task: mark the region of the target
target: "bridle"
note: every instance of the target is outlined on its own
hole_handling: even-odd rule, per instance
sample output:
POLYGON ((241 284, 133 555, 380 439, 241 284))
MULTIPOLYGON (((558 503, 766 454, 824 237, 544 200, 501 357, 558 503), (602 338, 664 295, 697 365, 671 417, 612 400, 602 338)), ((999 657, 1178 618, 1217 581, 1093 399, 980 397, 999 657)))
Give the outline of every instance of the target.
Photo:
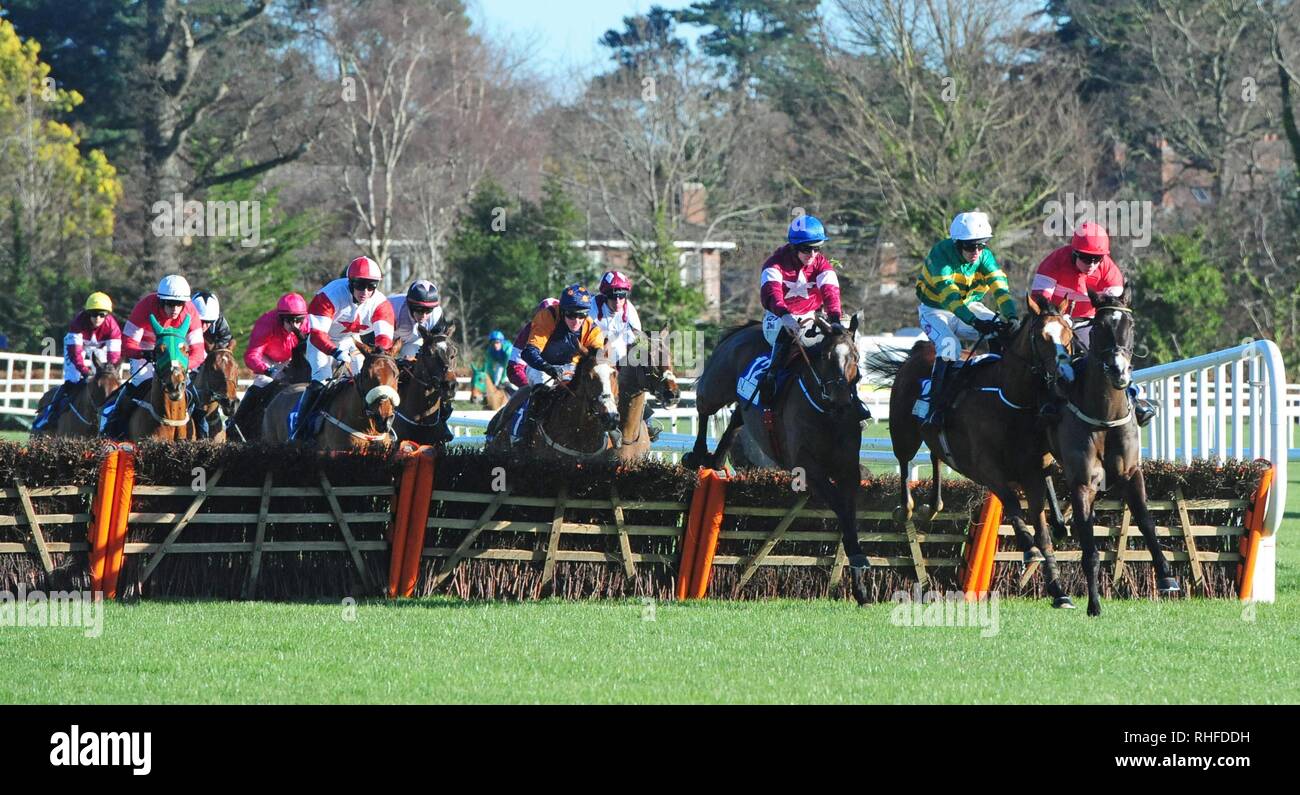
MULTIPOLYGON (((226 416, 233 416, 236 399, 229 394, 223 394, 212 388, 210 381, 215 373, 219 372, 216 364, 217 356, 223 353, 230 357, 233 363, 233 355, 228 348, 213 349, 212 355, 205 363, 199 374, 198 393, 205 417, 211 418, 215 414, 219 416, 219 412, 224 412, 226 416)), ((231 390, 232 380, 226 377, 227 391, 231 390)), ((220 373, 225 376, 224 372, 220 373)))
MULTIPOLYGON (((406 424, 416 427, 436 427, 439 423, 438 418, 443 401, 450 399, 454 394, 455 387, 440 378, 436 371, 426 377, 421 377, 427 366, 432 367, 424 359, 426 350, 437 351, 436 346, 424 345, 421 349, 414 362, 405 372, 406 377, 422 388, 422 396, 428 404, 426 408, 411 418, 395 408, 395 416, 406 424), (427 421, 427 418, 434 415, 435 421, 427 421), (439 393, 437 399, 432 399, 435 391, 439 393)), ((442 377, 451 369, 457 353, 455 346, 448 339, 446 351, 427 354, 435 363, 442 362, 442 377)))
MULTIPOLYGON (((851 358, 853 375, 850 379, 844 369, 838 367, 836 377, 824 379, 820 376, 804 346, 796 339, 794 345, 799 351, 806 366, 805 373, 800 373, 799 382, 802 391, 814 408, 821 413, 837 413, 847 410, 849 406, 834 406, 830 394, 831 388, 843 388, 852 394, 861 378, 861 373, 856 366, 856 356, 851 358), (818 396, 822 405, 810 395, 806 384, 803 379, 806 373, 811 374, 817 387, 818 396)), ((825 345, 827 350, 833 350, 828 333, 826 340, 819 345, 825 345)))

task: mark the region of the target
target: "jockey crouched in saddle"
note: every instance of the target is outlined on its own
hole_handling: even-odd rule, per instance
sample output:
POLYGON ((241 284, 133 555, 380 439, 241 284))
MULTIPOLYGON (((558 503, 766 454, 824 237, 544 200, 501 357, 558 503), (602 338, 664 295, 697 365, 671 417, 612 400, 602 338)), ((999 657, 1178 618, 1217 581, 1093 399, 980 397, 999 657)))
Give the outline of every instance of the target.
POLYGON ((579 360, 581 347, 588 350, 605 348, 606 342, 604 333, 589 315, 594 303, 589 292, 579 284, 572 284, 564 290, 557 305, 540 307, 530 322, 530 334, 520 356, 529 367, 529 381, 532 386, 519 438, 528 439, 548 407, 559 384, 579 360), (547 386, 544 379, 548 376, 554 380, 555 386, 547 386))
POLYGON ((1005 327, 1016 328, 1018 324, 1016 304, 1009 290, 1007 278, 987 244, 993 233, 987 214, 977 211, 959 213, 950 224, 950 237, 935 244, 925 259, 916 288, 920 326, 937 349, 928 393, 918 400, 914 413, 924 412, 923 424, 941 426, 951 391, 948 375, 952 363, 960 359, 963 341, 976 342, 981 335, 993 335, 1005 327), (997 311, 988 308, 982 301, 991 292, 997 311))
POLYGON ((231 431, 256 415, 278 392, 287 374, 286 365, 291 361, 294 349, 311 331, 307 318, 307 302, 298 293, 288 293, 281 297, 274 309, 263 314, 254 324, 243 359, 245 364, 256 376, 233 414, 227 422, 227 429, 231 431))
MULTIPOLYGON (((1097 314, 1089 296, 1089 290, 1097 294, 1117 297, 1123 294, 1125 285, 1123 275, 1110 256, 1109 237, 1107 230, 1099 224, 1089 221, 1082 224, 1073 234, 1070 244, 1054 250, 1038 265, 1029 290, 1036 301, 1061 305, 1069 302, 1069 311, 1075 337, 1086 351, 1090 337, 1090 320, 1097 314)), ((1155 410, 1147 400, 1140 398, 1137 386, 1130 386, 1128 391, 1138 425, 1145 426, 1154 416, 1155 410)), ((1059 420, 1064 396, 1057 394, 1043 404, 1040 414, 1048 422, 1059 420)))
MULTIPOLYGON (((132 373, 130 380, 119 389, 115 398, 105 405, 101 415, 100 428, 102 434, 113 439, 125 439, 127 429, 125 425, 135 399, 145 393, 154 373, 153 362, 156 337, 151 320, 157 321, 162 328, 180 328, 188 322, 188 370, 192 373, 199 369, 207 356, 201 321, 193 303, 189 284, 181 275, 168 275, 161 280, 156 291, 140 300, 130 314, 123 330, 123 354, 130 364, 132 373)), ((203 418, 196 416, 196 423, 203 418)))
POLYGON ((74 317, 64 338, 63 381, 42 412, 35 420, 32 427, 37 430, 56 424, 64 408, 69 405, 78 388, 95 373, 95 357, 100 354, 107 365, 115 367, 120 363, 122 354, 121 328, 112 314, 113 308, 111 298, 103 292, 94 292, 87 297, 83 310, 74 317))
POLYGON ((233 350, 233 334, 228 323, 222 313, 219 301, 216 295, 206 290, 198 290, 193 293, 192 301, 199 315, 202 325, 202 330, 206 348, 210 351, 223 348, 233 350))
MULTIPOLYGON (((620 271, 612 270, 603 274, 600 282, 599 293, 594 300, 594 320, 604 333, 612 362, 622 362, 643 332, 639 315, 629 296, 632 290, 632 281, 620 271)), ((657 441, 661 431, 651 423, 653 409, 648 398, 644 403, 642 420, 646 423, 650 442, 657 441)))
MULTIPOLYGON (((394 339, 400 344, 398 359, 414 359, 418 354, 424 341, 417 327, 422 327, 427 333, 444 334, 448 324, 440 304, 440 295, 438 287, 428 280, 417 280, 411 284, 405 294, 391 295, 388 299, 394 313, 395 323, 394 339)), ((448 442, 454 437, 444 424, 453 412, 452 395, 446 395, 442 402, 438 423, 443 430, 439 441, 448 442)))
POLYGON ((529 320, 522 325, 513 342, 513 349, 510 356, 506 374, 508 381, 517 388, 522 388, 543 381, 544 375, 532 369, 522 357, 523 350, 527 345, 532 333, 532 319, 544 309, 558 307, 559 299, 549 297, 543 299, 537 306, 529 320))
POLYGON ((314 297, 308 309, 310 328, 307 357, 312 370, 312 381, 300 399, 296 413, 298 418, 291 438, 297 440, 309 437, 310 418, 320 396, 338 365, 350 363, 353 377, 359 373, 365 358, 356 347, 354 338, 373 333, 376 346, 383 351, 392 347, 395 323, 392 304, 379 289, 381 273, 378 265, 368 257, 360 256, 351 261, 343 277, 327 283, 314 297))
MULTIPOLYGON (((819 250, 827 241, 823 223, 813 216, 800 215, 791 222, 787 234, 787 244, 778 248, 763 264, 760 282, 761 303, 765 310, 763 333, 766 340, 772 343, 771 363, 759 382, 760 401, 769 410, 774 404, 778 373, 783 367, 796 337, 812 324, 818 311, 823 309, 827 318, 836 329, 840 328, 841 308, 838 278, 829 259, 819 250)), ((871 413, 854 391, 858 421, 871 419, 871 413)))

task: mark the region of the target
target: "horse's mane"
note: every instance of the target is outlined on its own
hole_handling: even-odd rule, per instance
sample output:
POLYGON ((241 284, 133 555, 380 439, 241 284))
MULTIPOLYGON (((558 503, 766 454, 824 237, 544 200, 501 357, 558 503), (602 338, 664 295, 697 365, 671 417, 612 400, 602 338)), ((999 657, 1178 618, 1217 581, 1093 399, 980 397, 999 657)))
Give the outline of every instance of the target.
POLYGON ((724 342, 731 337, 741 332, 754 326, 760 325, 760 321, 756 320, 750 320, 729 329, 720 337, 718 345, 724 342))

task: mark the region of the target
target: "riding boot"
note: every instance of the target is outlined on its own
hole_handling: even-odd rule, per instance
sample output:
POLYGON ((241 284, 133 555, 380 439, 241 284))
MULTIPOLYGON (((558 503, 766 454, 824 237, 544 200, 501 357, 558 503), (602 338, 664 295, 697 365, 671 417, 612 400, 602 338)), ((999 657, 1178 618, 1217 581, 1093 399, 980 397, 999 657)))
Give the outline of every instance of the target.
MULTIPOLYGON (((143 384, 137 385, 128 380, 117 392, 116 397, 108 407, 102 417, 101 434, 110 439, 117 440, 125 440, 127 433, 126 425, 136 397, 142 390, 143 384)), ((147 379, 144 383, 150 383, 147 379)))
POLYGON ((657 442, 662 430, 651 422, 654 411, 647 400, 643 405, 643 409, 642 420, 645 424, 647 428, 648 438, 651 443, 657 442))
POLYGON ((32 423, 32 430, 40 430, 55 425, 62 413, 63 407, 69 392, 69 382, 65 381, 57 387, 54 394, 41 412, 32 423))
POLYGON ((1154 406, 1147 400, 1138 396, 1138 391, 1136 386, 1130 386, 1127 391, 1132 404, 1136 420, 1139 427, 1144 427, 1152 420, 1156 413, 1154 406))
POLYGON ((858 422, 870 421, 873 417, 869 409, 862 400, 860 396, 855 395, 854 398, 855 409, 858 416, 858 422))
POLYGON ((454 434, 447 424, 454 410, 451 400, 444 398, 439 410, 439 421, 434 430, 435 441, 444 444, 448 443, 454 439, 454 434))
POLYGON ((195 429, 195 438, 202 439, 209 438, 209 423, 204 408, 200 402, 198 390, 194 383, 192 374, 191 382, 186 388, 186 398, 191 407, 190 413, 195 429))
POLYGON ((309 432, 305 430, 310 424, 310 418, 316 403, 325 388, 325 382, 315 380, 310 383, 300 399, 299 408, 291 441, 299 441, 307 438, 309 432))
POLYGON ((759 384, 759 392, 761 404, 765 408, 771 409, 774 403, 778 373, 788 355, 793 341, 787 333, 779 332, 772 349, 771 360, 768 368, 761 378, 759 384))
POLYGON ((926 417, 923 421, 923 426, 942 427, 946 396, 946 377, 951 364, 943 358, 936 358, 932 372, 929 396, 929 409, 926 417))

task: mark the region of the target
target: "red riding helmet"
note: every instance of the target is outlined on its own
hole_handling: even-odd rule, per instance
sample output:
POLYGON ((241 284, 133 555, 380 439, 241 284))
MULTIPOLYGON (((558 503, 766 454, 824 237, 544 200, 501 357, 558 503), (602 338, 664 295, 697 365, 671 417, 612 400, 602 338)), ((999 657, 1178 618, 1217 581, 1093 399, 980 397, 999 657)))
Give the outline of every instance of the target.
POLYGON ((368 257, 364 256, 360 256, 351 261, 347 270, 346 277, 350 280, 369 280, 377 282, 381 280, 381 273, 378 264, 368 257))
POLYGON ((1071 244, 1074 252, 1083 254, 1098 255, 1109 255, 1109 237, 1107 231, 1099 224, 1089 221, 1080 225, 1073 235, 1071 244))
POLYGON ((608 297, 612 297, 616 291, 622 291, 626 293, 630 293, 632 286, 630 279, 620 271, 612 270, 606 272, 602 277, 600 283, 599 292, 608 297))
POLYGON ((278 314, 294 316, 307 314, 307 304, 303 296, 296 293, 288 293, 281 297, 277 303, 276 310, 278 314))

